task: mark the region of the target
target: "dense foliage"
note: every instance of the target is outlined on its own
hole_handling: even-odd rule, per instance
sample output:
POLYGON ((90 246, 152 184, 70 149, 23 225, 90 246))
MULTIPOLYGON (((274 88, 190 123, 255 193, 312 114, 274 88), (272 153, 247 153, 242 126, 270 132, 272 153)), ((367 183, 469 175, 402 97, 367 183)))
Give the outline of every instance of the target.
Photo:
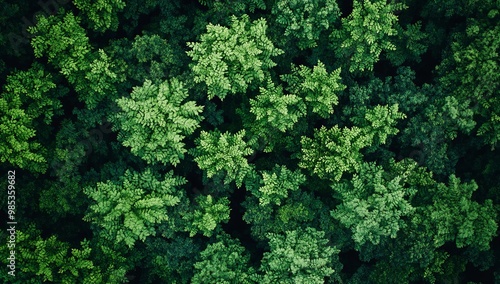
POLYGON ((4 221, 16 221, 14 248, 10 230, 1 230, 1 283, 353 283, 500 283, 500 239, 497 235, 500 205, 500 1, 490 0, 235 0, 144 0, 60 0, 26 1, 0 0, 0 70, 2 87, 0 97, 0 183, 4 192, 15 189, 15 208, 7 194, 0 201, 4 221), (9 267, 12 250, 15 254, 15 273, 9 267))

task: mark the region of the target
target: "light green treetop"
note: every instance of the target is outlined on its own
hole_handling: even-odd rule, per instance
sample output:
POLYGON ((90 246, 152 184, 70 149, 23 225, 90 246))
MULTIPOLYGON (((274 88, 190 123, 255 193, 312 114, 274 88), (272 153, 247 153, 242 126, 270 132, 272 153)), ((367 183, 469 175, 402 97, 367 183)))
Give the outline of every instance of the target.
POLYGON ((287 129, 291 129, 298 119, 306 115, 306 108, 304 103, 299 96, 290 94, 284 95, 282 86, 275 86, 272 82, 268 82, 268 86, 265 88, 261 86, 259 94, 254 99, 250 99, 250 112, 256 116, 256 121, 254 122, 260 126, 259 129, 265 129, 267 124, 280 131, 284 133, 287 129))
POLYGON ((217 96, 224 99, 227 94, 244 93, 249 87, 256 88, 260 82, 264 81, 270 68, 276 65, 270 58, 284 53, 279 49, 275 48, 273 44, 266 36, 267 23, 263 18, 250 23, 248 15, 244 15, 239 19, 232 15, 230 28, 209 24, 207 28, 207 32, 201 35, 200 42, 189 42, 188 46, 192 49, 186 53, 194 60, 191 66, 195 82, 202 82, 206 85, 209 99, 217 96))
POLYGON ((371 141, 370 137, 364 134, 362 129, 357 127, 347 128, 341 128, 335 126, 330 129, 322 127, 314 132, 314 139, 304 136, 301 138, 302 150, 301 160, 299 166, 307 169, 316 174, 321 178, 330 179, 338 181, 345 172, 352 172, 359 167, 362 161, 363 157, 359 150, 370 145, 371 141))
POLYGON ((260 270, 265 273, 260 283, 272 284, 273 283, 298 283, 303 284, 310 283, 324 283, 324 278, 331 276, 335 273, 339 273, 332 267, 341 268, 341 265, 335 256, 340 250, 328 244, 328 240, 324 238, 324 232, 308 227, 303 229, 288 231, 283 235, 275 234, 268 234, 269 240, 270 251, 264 253, 260 270))
POLYGON ((259 200, 260 205, 264 206, 268 204, 272 204, 281 205, 283 199, 287 199, 289 191, 294 191, 298 190, 300 185, 304 183, 306 179, 304 175, 299 170, 291 171, 285 166, 281 166, 275 165, 272 171, 262 171, 261 173, 262 177, 258 189, 251 188, 252 192, 259 200))
MULTIPOLYGON (((103 283, 114 280, 110 277, 116 277, 115 280, 123 280, 125 272, 121 273, 116 269, 111 269, 104 271, 97 262, 95 256, 95 252, 91 244, 87 239, 80 242, 80 248, 71 248, 69 243, 61 241, 54 235, 47 238, 42 238, 39 232, 32 223, 27 228, 20 230, 16 229, 16 262, 23 262, 22 266, 18 268, 14 277, 7 275, 7 274, 0 276, 0 280, 5 283, 26 283, 33 284, 42 282, 61 283, 65 284, 76 283, 82 283, 86 284, 97 283, 103 283)), ((2 251, 6 250, 6 245, 2 244, 2 251)), ((9 262, 4 260, 2 263, 9 262)))
POLYGON ((333 107, 338 104, 338 95, 347 87, 341 83, 340 68, 331 72, 327 72, 325 65, 319 60, 317 64, 312 69, 302 65, 298 67, 292 65, 292 73, 290 74, 281 75, 281 79, 288 83, 287 91, 303 98, 309 110, 319 115, 323 118, 328 118, 334 111, 333 107))
POLYGON ((130 96, 118 99, 117 103, 121 110, 114 119, 117 123, 113 127, 119 131, 118 139, 122 141, 123 145, 131 148, 132 153, 142 158, 149 163, 178 164, 183 157, 186 150, 182 141, 186 136, 191 134, 197 129, 202 118, 201 114, 203 106, 197 106, 194 101, 183 102, 189 95, 182 82, 174 78, 157 85, 148 80, 142 86, 134 88, 130 96))
POLYGON ((194 156, 199 168, 203 170, 206 175, 210 178, 216 175, 223 175, 225 184, 235 181, 237 186, 241 187, 243 180, 253 169, 245 157, 250 155, 254 152, 243 139, 245 135, 244 129, 235 134, 227 133, 220 133, 218 130, 210 132, 202 131, 199 137, 194 142, 198 145, 190 150, 190 154, 194 156))
POLYGON ((186 231, 189 231, 191 237, 193 237, 196 233, 201 232, 204 236, 209 237, 213 235, 215 230, 220 223, 229 221, 229 215, 230 211, 229 204, 229 199, 226 197, 219 198, 215 200, 211 195, 203 196, 205 195, 199 195, 196 199, 198 204, 193 212, 188 212, 183 218, 186 222, 186 231))
POLYGON ((118 243, 123 243, 132 248, 137 240, 145 240, 148 236, 156 234, 155 224, 161 223, 177 216, 169 216, 168 207, 172 207, 182 202, 187 202, 182 192, 176 188, 186 183, 185 179, 174 175, 170 172, 161 180, 149 169, 141 173, 128 171, 117 181, 99 182, 96 187, 88 187, 84 189, 84 193, 95 202, 89 206, 89 211, 83 220, 91 222, 101 229, 99 235, 104 239, 118 243))
POLYGON ((336 209, 331 212, 332 217, 337 219, 345 226, 351 229, 353 233, 352 237, 358 250, 362 244, 368 241, 375 245, 379 244, 381 238, 390 236, 391 238, 395 238, 398 231, 407 226, 403 218, 410 216, 416 210, 410 203, 411 197, 416 193, 416 189, 412 188, 408 188, 404 186, 404 178, 398 176, 391 178, 387 177, 382 167, 378 166, 373 163, 363 163, 358 172, 353 176, 352 180, 333 184, 332 186, 336 193, 341 196, 342 202, 336 209))

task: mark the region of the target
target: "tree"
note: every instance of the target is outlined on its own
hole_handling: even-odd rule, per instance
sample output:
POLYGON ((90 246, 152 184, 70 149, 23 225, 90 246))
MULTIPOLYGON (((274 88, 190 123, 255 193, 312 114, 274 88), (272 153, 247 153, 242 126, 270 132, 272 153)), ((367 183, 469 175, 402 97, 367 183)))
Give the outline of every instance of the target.
POLYGON ((422 149, 422 156, 418 162, 424 165, 437 174, 449 175, 455 171, 455 166, 458 161, 459 153, 465 149, 450 148, 452 141, 462 135, 470 133, 474 128, 476 124, 473 118, 474 113, 467 105, 457 100, 454 96, 450 96, 438 86, 431 88, 428 86, 421 90, 429 97, 435 96, 419 113, 412 116, 401 138, 404 143, 422 149))
POLYGON ((329 29, 337 20, 341 14, 336 1, 331 0, 313 1, 293 1, 279 0, 274 3, 271 12, 275 17, 276 22, 284 31, 283 35, 291 42, 298 39, 296 43, 300 49, 312 48, 317 46, 317 42, 322 32, 329 29))
POLYGON ((421 22, 417 22, 413 24, 408 24, 405 29, 399 25, 396 26, 397 34, 393 41, 396 48, 392 50, 388 50, 384 56, 395 66, 400 66, 404 63, 411 60, 417 62, 421 62, 420 56, 425 53, 428 49, 428 41, 429 35, 421 30, 422 24, 421 22))
POLYGON ((379 59, 381 52, 394 50, 397 48, 392 41, 397 34, 397 17, 393 12, 406 8, 405 4, 376 0, 371 1, 354 1, 352 13, 347 17, 342 19, 342 29, 334 31, 331 35, 332 43, 332 49, 337 57, 342 60, 348 62, 349 70, 352 73, 357 73, 365 71, 372 71, 374 65, 379 59))
POLYGON ((395 127, 398 121, 406 118, 406 115, 398 111, 398 105, 397 104, 390 106, 385 106, 377 105, 372 109, 366 110, 364 122, 360 121, 359 123, 363 128, 367 136, 371 138, 373 142, 372 145, 380 145, 386 143, 388 137, 396 134, 400 131, 395 127))
POLYGON ((449 50, 441 63, 437 68, 440 75, 439 81, 445 90, 454 96, 463 105, 467 106, 482 118, 479 122, 477 134, 484 137, 486 143, 494 147, 500 139, 500 130, 498 126, 500 119, 500 103, 498 97, 499 81, 498 46, 500 42, 497 35, 500 31, 498 20, 500 16, 494 5, 490 4, 490 11, 487 18, 483 20, 468 19, 465 33, 455 33, 449 50))
POLYGON ((236 113, 240 115, 242 119, 244 127, 247 131, 248 143, 255 151, 263 151, 269 153, 276 149, 278 149, 292 145, 305 121, 306 111, 306 105, 303 99, 296 95, 292 94, 283 94, 283 90, 282 86, 277 86, 269 80, 268 87, 259 87, 259 94, 253 99, 249 99, 249 107, 246 103, 242 103, 241 108, 237 109, 236 113))
POLYGON ((275 48, 273 44, 266 36, 267 25, 265 20, 261 19, 251 22, 248 15, 243 15, 240 20, 232 15, 230 28, 209 24, 207 28, 207 32, 201 35, 200 42, 189 42, 187 46, 192 49, 186 53, 192 58, 193 62, 190 66, 196 83, 203 82, 207 88, 208 99, 212 99, 215 95, 224 100, 227 94, 245 93, 248 88, 255 89, 268 75, 268 70, 276 65, 270 58, 284 53, 279 49, 275 48))
POLYGON ((186 153, 185 145, 182 141, 186 136, 191 134, 199 127, 199 123, 203 119, 200 114, 204 108, 193 101, 183 102, 188 96, 188 92, 183 83, 174 78, 157 85, 148 80, 142 86, 134 88, 129 98, 125 97, 118 99, 117 103, 121 110, 114 118, 114 129, 119 131, 118 139, 122 141, 123 145, 131 148, 131 152, 145 160, 150 164, 157 163, 177 165, 186 153))
POLYGON ((317 64, 312 69, 302 65, 298 67, 292 65, 292 73, 283 75, 280 76, 282 80, 288 83, 287 91, 304 99, 310 113, 316 113, 323 118, 328 118, 334 111, 333 107, 338 104, 338 95, 347 87, 341 83, 340 69, 328 73, 324 64, 319 60, 317 64))
POLYGON ((417 86, 415 82, 416 76, 416 72, 409 67, 405 66, 401 66, 397 70, 396 76, 387 77, 385 81, 375 78, 369 82, 368 86, 360 89, 368 89, 369 97, 373 96, 378 97, 382 105, 392 105, 397 104, 399 110, 408 116, 412 116, 421 111, 432 95, 426 91, 429 89, 434 89, 432 85, 427 84, 421 87, 417 86))
POLYGON ((265 129, 265 125, 269 125, 273 128, 278 130, 284 132, 288 129, 292 128, 299 118, 305 116, 305 106, 301 98, 295 95, 283 95, 283 88, 280 86, 276 87, 272 82, 268 82, 267 88, 260 87, 260 93, 254 99, 250 99, 250 112, 255 115, 255 123, 259 125, 255 128, 265 129))
POLYGON ((90 61, 86 70, 85 77, 80 79, 75 86, 75 90, 81 94, 83 101, 87 104, 89 109, 94 109, 98 104, 100 102, 106 99, 112 100, 118 96, 117 84, 122 82, 126 79, 123 75, 123 68, 115 65, 110 57, 100 48, 97 52, 92 54, 90 61))
POLYGON ((54 138, 54 144, 49 150, 48 171, 50 175, 56 179, 45 183, 44 190, 40 190, 39 208, 48 213, 54 218, 58 218, 68 215, 82 215, 88 205, 88 199, 82 191, 82 187, 92 184, 81 176, 80 168, 88 161, 93 145, 88 138, 88 134, 79 122, 75 123, 68 120, 63 120, 60 124, 60 128, 54 138))
MULTIPOLYGON (((35 61, 27 71, 18 71, 13 73, 7 77, 7 84, 4 85, 4 98, 14 100, 15 97, 18 97, 22 103, 27 115, 35 119, 40 118, 46 124, 50 124, 55 116, 62 115, 62 106, 60 98, 66 94, 65 90, 57 87, 54 76, 44 68, 42 64, 35 61)), ((36 126, 35 120, 33 125, 36 126)))
MULTIPOLYGON (((381 174, 383 185, 388 189, 392 183, 388 180, 399 180, 400 190, 407 192, 399 204, 410 203, 393 212, 407 212, 406 216, 402 215, 393 215, 404 226, 396 225, 399 229, 395 238, 381 238, 377 246, 367 242, 363 245, 355 245, 355 249, 359 251, 361 260, 367 261, 376 260, 376 266, 363 268, 365 274, 364 279, 370 279, 375 283, 383 283, 387 280, 396 277, 402 281, 419 281, 423 279, 432 283, 438 280, 452 279, 465 270, 465 266, 470 259, 467 255, 476 254, 489 249, 488 244, 496 231, 496 214, 488 200, 481 204, 471 200, 471 194, 477 187, 474 182, 468 183, 462 183, 455 176, 450 176, 448 185, 437 182, 432 178, 432 174, 407 158, 399 162, 390 161, 381 174), (461 253, 455 253, 450 247, 453 243, 456 248, 461 248, 461 253)), ((345 181, 354 185, 345 187, 342 185, 334 187, 350 197, 352 192, 356 197, 355 181, 345 181)), ((372 214, 367 215, 369 219, 384 218, 392 214, 372 214)), ((377 210, 390 208, 393 204, 373 207, 377 210)), ((367 182, 374 186, 371 182, 376 179, 366 178, 367 182)), ((387 221, 380 223, 386 225, 391 224, 387 221)), ((365 212, 359 209, 353 212, 365 212)), ((350 222, 352 217, 344 220, 350 222)), ((368 188, 360 185, 358 188, 368 188)))
POLYGON ((284 236, 276 234, 269 234, 269 241, 270 251, 264 253, 261 266, 260 271, 264 273, 261 283, 324 283, 324 277, 334 277, 337 272, 334 268, 341 269, 337 254, 339 250, 328 245, 328 240, 324 238, 324 232, 307 227, 308 228, 291 231, 287 231, 284 236))
POLYGON ((246 131, 243 130, 235 134, 227 133, 220 133, 218 130, 210 132, 202 131, 199 137, 195 139, 196 147, 191 149, 190 153, 194 158, 200 169, 203 170, 207 177, 210 178, 216 175, 220 175, 224 177, 224 183, 227 184, 235 180, 237 186, 241 187, 243 180, 253 169, 245 157, 253 153, 253 151, 246 143, 243 139, 246 131))
POLYGON ((181 67, 183 63, 176 51, 173 44, 160 36, 156 34, 136 35, 133 41, 126 39, 117 40, 112 42, 108 51, 111 57, 115 59, 116 64, 122 64, 128 66, 134 66, 134 68, 124 68, 128 79, 126 84, 143 84, 145 80, 149 80, 156 84, 160 84, 167 78, 179 76, 181 67))
POLYGON ((330 207, 318 197, 312 193, 304 190, 299 189, 291 192, 287 197, 279 206, 273 203, 261 204, 258 198, 253 195, 247 198, 243 204, 245 211, 242 219, 247 223, 251 225, 251 232, 254 239, 260 241, 266 241, 268 233, 281 234, 288 230, 295 230, 307 226, 318 228, 325 232, 330 239, 333 235, 336 228, 330 215, 330 207))
POLYGON ((112 181, 98 183, 96 187, 86 187, 83 192, 95 201, 89 206, 90 210, 83 220, 95 223, 99 236, 107 240, 125 244, 132 248, 137 240, 145 240, 148 236, 157 234, 154 225, 166 221, 172 218, 176 218, 175 213, 168 209, 182 202, 186 202, 185 197, 178 187, 186 182, 184 178, 174 176, 172 172, 167 173, 162 181, 151 170, 147 170, 142 173, 127 171, 119 181, 112 181))
POLYGON ((214 201, 214 198, 210 195, 205 196, 201 195, 196 198, 198 205, 194 212, 189 212, 183 217, 187 222, 186 230, 190 232, 190 237, 193 237, 196 233, 201 232, 204 236, 209 237, 212 235, 219 223, 229 221, 229 214, 230 210, 229 205, 229 201, 226 196, 214 201))
POLYGON ((329 129, 322 127, 314 132, 314 139, 303 136, 301 140, 302 148, 302 153, 299 165, 301 167, 307 169, 311 172, 316 174, 321 178, 339 181, 345 172, 351 173, 358 169, 361 163, 363 156, 359 150, 370 145, 371 141, 370 137, 363 133, 363 130, 357 127, 347 128, 340 129, 337 125, 329 129))
POLYGON ((299 170, 293 171, 288 170, 286 166, 275 165, 272 171, 262 171, 262 176, 259 188, 251 188, 252 193, 259 198, 259 204, 262 206, 269 204, 281 205, 282 200, 288 198, 288 191, 296 191, 306 180, 306 178, 299 170))
POLYGON ((8 76, 0 101, 0 147, 1 151, 0 162, 8 162, 13 165, 18 167, 27 169, 33 172, 45 172, 47 168, 46 157, 47 150, 40 143, 36 136, 37 129, 44 129, 39 126, 51 124, 53 117, 62 114, 62 105, 59 99, 65 94, 65 90, 61 88, 57 88, 53 76, 38 63, 34 63, 31 68, 26 71, 18 71, 8 76))
POLYGON ((35 57, 39 58, 43 56, 47 56, 48 62, 52 64, 57 68, 61 70, 61 73, 65 75, 70 83, 76 83, 81 75, 79 73, 88 67, 88 58, 91 48, 85 29, 80 26, 80 17, 75 17, 72 13, 68 13, 63 16, 59 16, 39 17, 36 26, 29 28, 30 33, 34 35, 31 41, 35 57))
POLYGON ((44 17, 39 17, 36 26, 29 28, 30 33, 34 35, 31 41, 35 57, 39 58, 43 56, 47 56, 48 62, 58 69, 75 89, 79 95, 79 100, 85 102, 89 109, 93 109, 103 100, 107 97, 113 99, 117 96, 117 88, 116 83, 123 82, 125 78, 121 73, 120 66, 115 66, 107 54, 102 50, 93 52, 86 33, 85 29, 80 26, 80 18, 74 16, 70 11, 64 15, 44 17))
POLYGON ((335 195, 339 196, 342 202, 336 209, 331 212, 332 217, 338 219, 343 225, 352 230, 352 237, 355 243, 355 247, 359 249, 360 246, 369 241, 375 245, 379 244, 381 238, 386 237, 396 238, 398 231, 406 227, 404 219, 413 214, 415 210, 410 202, 413 196, 416 192, 416 188, 404 188, 404 182, 399 175, 391 179, 387 179, 382 168, 372 163, 364 163, 354 175, 351 181, 346 181, 332 185, 332 187, 335 191, 335 195))
MULTIPOLYGON (((80 248, 71 248, 69 244, 61 241, 54 235, 47 238, 42 238, 39 231, 31 223, 25 230, 16 230, 16 253, 15 255, 17 263, 24 263, 18 268, 13 282, 13 278, 7 279, 4 273, 0 278, 10 283, 29 283, 52 282, 69 284, 70 283, 104 283, 108 281, 114 281, 119 280, 112 275, 118 271, 108 270, 103 270, 93 256, 93 250, 90 245, 90 241, 85 240, 80 243, 80 248)), ((1 244, 3 250, 7 248, 5 244, 1 244)), ((123 273, 121 279, 125 278, 123 273)), ((6 260, 1 261, 6 264, 6 260)))
POLYGON ((194 263, 195 273, 191 283, 223 283, 228 284, 237 282, 240 283, 256 283, 254 280, 256 271, 249 265, 250 258, 249 255, 237 239, 233 239, 229 236, 225 234, 221 234, 216 236, 216 242, 208 245, 201 253, 201 261, 194 263))
POLYGON ((460 179, 453 175, 450 175, 448 185, 440 183, 433 190, 433 203, 422 209, 424 214, 430 217, 420 219, 423 224, 431 231, 436 232, 433 238, 434 246, 442 246, 448 241, 453 241, 458 249, 467 246, 471 246, 483 251, 490 248, 489 244, 491 240, 496 234, 498 226, 495 221, 496 219, 496 212, 490 199, 485 201, 482 205, 475 201, 471 200, 472 194, 477 188, 476 182, 465 183, 461 183, 460 179))
POLYGON ((146 272, 138 281, 145 283, 152 283, 160 281, 164 282, 183 283, 190 283, 195 273, 193 267, 200 259, 200 254, 202 250, 201 242, 184 234, 175 234, 172 239, 160 238, 146 238, 145 256, 143 268, 146 272))
POLYGON ((117 12, 121 11, 125 6, 125 2, 118 0, 75 0, 74 3, 77 8, 84 13, 90 23, 91 28, 97 31, 103 32, 109 29, 115 32, 118 27, 118 17, 117 12))

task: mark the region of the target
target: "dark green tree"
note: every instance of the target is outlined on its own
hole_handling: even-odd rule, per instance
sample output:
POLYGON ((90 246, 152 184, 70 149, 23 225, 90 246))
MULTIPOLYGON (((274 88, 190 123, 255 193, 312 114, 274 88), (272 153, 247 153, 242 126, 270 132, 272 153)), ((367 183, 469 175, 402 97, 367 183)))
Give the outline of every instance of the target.
POLYGON ((470 108, 477 116, 481 117, 478 124, 477 134, 484 137, 486 143, 494 148, 500 138, 500 128, 498 127, 500 119, 499 84, 499 68, 500 70, 498 51, 500 27, 498 20, 500 16, 498 9, 492 5, 487 18, 483 20, 469 19, 464 33, 455 33, 450 48, 442 62, 437 68, 440 74, 439 81, 447 92, 453 95, 460 105, 470 108))
MULTIPOLYGON (((310 226, 323 230, 330 238, 334 233, 335 225, 330 215, 331 208, 320 199, 312 193, 300 190, 291 191, 287 198, 279 205, 270 203, 265 205, 261 204, 258 198, 254 196, 248 197, 243 204, 245 211, 243 216, 243 220, 251 225, 251 231, 253 238, 259 241, 263 241, 267 239, 267 233, 281 234, 288 230, 293 230, 301 228, 305 226, 310 226)), ((343 238, 339 243, 344 242, 343 238)))
POLYGON ((117 96, 117 87, 115 84, 124 81, 123 70, 119 70, 119 66, 115 66, 111 59, 103 50, 93 51, 88 38, 86 31, 80 24, 81 20, 70 12, 63 15, 44 17, 39 17, 36 26, 29 28, 30 33, 34 35, 31 41, 35 57, 39 58, 46 55, 48 62, 61 72, 79 95, 79 99, 85 103, 89 109, 95 108, 100 102, 106 98, 113 98, 117 96))
MULTIPOLYGON (((16 230, 16 253, 15 255, 17 263, 24 263, 18 269, 15 278, 7 278, 4 273, 0 278, 9 283, 39 283, 48 282, 69 284, 70 283, 118 283, 124 280, 124 271, 120 271, 112 268, 105 270, 95 260, 90 242, 86 240, 82 241, 78 248, 72 248, 68 243, 60 241, 56 236, 51 236, 47 238, 41 238, 40 231, 31 225, 23 230, 16 230)), ((7 245, 1 244, 1 251, 7 250, 7 245)), ((6 260, 1 261, 6 265, 6 260)))
POLYGON ((159 281, 169 283, 190 283, 195 273, 193 267, 200 259, 200 254, 202 250, 201 242, 190 237, 184 234, 177 234, 174 238, 170 239, 162 238, 147 238, 146 243, 144 264, 142 267, 145 271, 142 278, 137 280, 146 283, 152 283, 159 281))
POLYGON ((240 283, 255 283, 255 269, 249 266, 250 257, 238 240, 232 238, 225 234, 217 235, 216 242, 208 245, 201 253, 201 260, 194 264, 195 274, 192 279, 192 283, 226 283, 228 284, 237 282, 240 283))
POLYGON ((407 7, 402 3, 382 1, 381 0, 365 1, 358 1, 356 0, 351 14, 347 17, 342 19, 342 29, 333 31, 331 35, 332 43, 332 49, 337 57, 348 65, 350 73, 359 73, 367 70, 372 72, 374 64, 380 60, 380 55, 384 50, 385 52, 397 49, 392 40, 397 36, 398 28, 397 17, 394 13, 399 10, 402 10, 407 7))
POLYGON ((124 8, 126 4, 124 1, 118 0, 74 0, 73 3, 79 10, 83 12, 89 22, 92 29, 98 31, 103 32, 109 29, 115 31, 118 27, 119 22, 117 13, 124 8))
POLYGON ((272 15, 275 16, 276 23, 284 30, 283 39, 288 39, 289 43, 298 40, 296 43, 300 49, 312 48, 317 46, 317 42, 322 32, 328 30, 338 19, 341 14, 336 1, 332 0, 312 1, 300 1, 294 0, 290 1, 284 0, 280 0, 275 2, 271 10, 272 15))

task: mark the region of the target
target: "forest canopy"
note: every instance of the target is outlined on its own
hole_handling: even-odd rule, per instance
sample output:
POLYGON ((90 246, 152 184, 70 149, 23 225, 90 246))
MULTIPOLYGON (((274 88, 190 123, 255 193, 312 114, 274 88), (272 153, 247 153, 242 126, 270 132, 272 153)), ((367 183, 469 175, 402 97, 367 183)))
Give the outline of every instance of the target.
POLYGON ((500 283, 500 239, 498 232, 500 201, 500 2, 495 0, 188 0, 56 0, 26 1, 0 0, 0 154, 1 184, 5 194, 0 200, 6 230, 1 230, 1 283, 330 283, 500 283))

